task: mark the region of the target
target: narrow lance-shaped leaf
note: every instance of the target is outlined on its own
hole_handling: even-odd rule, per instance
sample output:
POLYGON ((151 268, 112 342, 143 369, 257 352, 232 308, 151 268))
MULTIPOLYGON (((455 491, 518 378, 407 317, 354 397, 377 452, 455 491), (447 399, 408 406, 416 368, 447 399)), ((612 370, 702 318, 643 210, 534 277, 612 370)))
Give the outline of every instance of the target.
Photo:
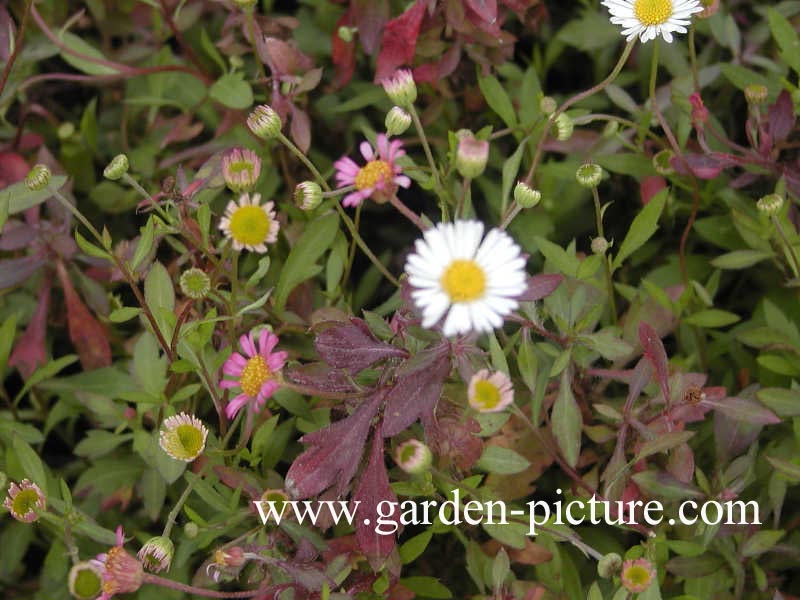
POLYGON ((551 416, 554 435, 566 462, 572 467, 576 466, 580 454, 582 427, 583 423, 581 413, 572 391, 571 384, 571 369, 565 369, 562 373, 558 395, 553 407, 551 416))

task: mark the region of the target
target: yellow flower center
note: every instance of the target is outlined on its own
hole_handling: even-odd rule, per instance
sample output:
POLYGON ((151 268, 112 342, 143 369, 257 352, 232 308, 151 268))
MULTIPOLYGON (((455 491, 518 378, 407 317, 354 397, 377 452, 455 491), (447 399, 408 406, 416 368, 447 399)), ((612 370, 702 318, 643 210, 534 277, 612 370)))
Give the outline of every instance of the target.
POLYGON ((642 565, 634 564, 625 569, 622 576, 623 582, 630 590, 643 590, 647 588, 651 582, 652 578, 652 574, 649 569, 642 565))
POLYGON ((475 300, 482 296, 486 288, 486 276, 484 271, 478 264, 471 260, 458 259, 453 261, 443 274, 441 280, 442 286, 452 302, 467 302, 475 300))
POLYGON ((268 366, 264 358, 259 354, 249 359, 242 372, 240 379, 241 388, 246 395, 250 397, 256 397, 264 383, 273 377, 273 375, 268 366))
POLYGON ((474 390, 474 396, 473 403, 482 410, 491 410, 497 407, 501 400, 501 395, 499 389, 491 382, 487 380, 480 380, 475 383, 474 390))
POLYGON ((375 187, 381 181, 386 182, 390 181, 392 177, 392 169, 388 162, 381 160, 373 160, 368 162, 365 166, 361 168, 355 178, 355 185, 358 190, 375 187))
POLYGON ((11 504, 13 513, 22 517, 26 516, 30 512, 35 510, 39 497, 35 489, 28 488, 20 491, 13 500, 11 504))
POLYGON ((204 444, 203 434, 197 427, 187 424, 181 424, 175 430, 175 434, 187 456, 196 457, 201 450, 204 444))
POLYGON ((634 7, 634 12, 638 20, 643 24, 647 26, 653 26, 662 24, 666 22, 672 14, 673 8, 671 0, 636 0, 634 7))
POLYGON ((234 240, 244 245, 257 245, 265 242, 270 230, 270 218, 262 207, 256 206, 244 206, 236 209, 230 219, 230 233, 234 240))

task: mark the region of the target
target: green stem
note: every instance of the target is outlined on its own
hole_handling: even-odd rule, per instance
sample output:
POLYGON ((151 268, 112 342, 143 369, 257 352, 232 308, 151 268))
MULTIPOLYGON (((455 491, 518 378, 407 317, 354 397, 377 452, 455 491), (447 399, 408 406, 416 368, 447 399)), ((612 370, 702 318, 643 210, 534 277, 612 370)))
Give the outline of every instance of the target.
POLYGON ((800 277, 800 262, 794 248, 789 239, 780 221, 775 214, 771 218, 776 229, 791 258, 791 265, 795 278, 800 277))
MULTIPOLYGON (((604 252, 603 259, 606 282, 612 316, 614 323, 617 323, 617 310, 611 270, 609 262, 609 258, 604 252)), ((598 189, 595 185, 592 189, 592 194, 594 202, 596 223, 597 232, 599 237, 605 239, 602 217, 602 209, 600 201, 598 189)))
POLYGON ((441 185, 439 177, 439 173, 425 132, 415 107, 411 104, 409 111, 423 146, 424 151, 432 172, 432 175, 437 192, 441 189, 441 185))
POLYGON ((147 201, 149 201, 158 214, 161 216, 165 223, 169 224, 171 220, 169 216, 163 208, 157 202, 153 200, 151 195, 128 173, 124 173, 123 180, 133 188, 147 201))

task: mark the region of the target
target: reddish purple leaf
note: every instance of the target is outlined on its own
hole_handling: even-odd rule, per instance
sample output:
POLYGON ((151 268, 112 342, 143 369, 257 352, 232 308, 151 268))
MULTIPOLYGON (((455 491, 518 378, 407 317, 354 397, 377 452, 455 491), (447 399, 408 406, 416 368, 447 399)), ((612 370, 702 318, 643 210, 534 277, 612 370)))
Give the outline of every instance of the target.
POLYGON ((641 178, 640 185, 640 193, 642 205, 646 205, 656 194, 667 186, 666 180, 661 175, 656 175, 654 176, 646 176, 641 178))
POLYGON ((387 22, 384 28, 380 52, 377 59, 375 79, 376 82, 391 76, 397 68, 413 62, 416 48, 416 43, 425 11, 425 1, 417 0, 414 5, 401 15, 387 22))
POLYGON ((398 510, 388 517, 378 512, 378 505, 384 502, 390 502, 397 508, 397 498, 390 486, 384 458, 383 436, 376 431, 373 440, 369 462, 361 477, 358 487, 353 497, 355 501, 359 502, 358 515, 355 531, 356 542, 374 570, 378 571, 395 546, 396 533, 391 532, 392 528, 400 526, 398 510), (377 533, 378 527, 383 533, 377 533))
POLYGON ((789 91, 783 90, 779 95, 774 104, 769 107, 768 116, 769 133, 772 138, 773 142, 781 142, 788 138, 794 128, 795 120, 794 108, 789 91))
POLYGON ((373 335, 364 321, 353 317, 348 324, 335 322, 326 328, 317 335, 315 342, 316 348, 321 358, 331 366, 348 370, 354 373, 361 371, 378 361, 389 358, 404 358, 408 356, 408 352, 379 340, 373 335))
POLYGON ((26 280, 48 262, 45 258, 35 255, 30 255, 19 258, 11 258, 0 261, 0 289, 5 289, 19 284, 26 280))
POLYGON ((9 366, 15 366, 26 380, 40 365, 46 364, 46 357, 45 338, 51 287, 49 278, 45 278, 45 282, 39 293, 38 303, 25 331, 17 340, 8 362, 9 366))
POLYGON ((387 0, 355 0, 355 17, 354 15, 355 24, 358 29, 358 36, 362 47, 367 55, 373 56, 378 49, 384 27, 390 15, 390 7, 387 0))
POLYGON ((310 120, 307 113, 293 104, 291 104, 291 117, 290 134, 294 142, 303 153, 307 152, 311 144, 311 127, 310 120))
POLYGON ((328 364, 319 362, 304 365, 291 367, 285 371, 285 377, 291 383, 315 390, 321 394, 330 393, 353 393, 357 392, 349 377, 340 370, 331 369, 328 364))
POLYGON ((542 274, 533 276, 528 279, 528 285, 527 290, 517 299, 521 302, 533 302, 545 298, 554 292, 563 281, 563 276, 559 274, 542 274))
POLYGON ((418 419, 422 419, 424 426, 431 423, 435 406, 440 397, 444 381, 450 371, 450 360, 447 345, 442 345, 418 354, 400 369, 396 382, 387 395, 384 416, 383 437, 391 437, 401 432, 418 419))
POLYGON ((467 471, 480 459, 484 447, 482 439, 478 435, 481 428, 475 419, 469 417, 465 419, 459 416, 454 415, 436 419, 430 426, 425 429, 433 452, 460 470, 467 471))
POLYGON ((80 359, 81 364, 85 370, 90 370, 111 365, 111 352, 110 345, 106 331, 93 315, 89 311, 74 289, 63 263, 59 261, 56 263, 58 276, 60 281, 66 302, 68 326, 70 338, 76 349, 80 359))
POLYGON ((645 322, 641 322, 639 329, 639 339, 643 349, 644 355, 653 366, 665 400, 668 401, 670 397, 668 379, 669 375, 668 368, 668 360, 666 352, 662 342, 658 334, 652 326, 645 322))
POLYGON ((331 41, 331 57, 336 73, 334 81, 334 87, 340 88, 347 84, 354 74, 356 62, 355 55, 356 45, 354 41, 347 42, 338 35, 339 28, 343 26, 349 26, 353 24, 353 6, 338 20, 334 28, 331 41))
MULTIPOLYGON (((686 154, 684 157, 685 162, 692 174, 701 179, 708 180, 717 178, 726 166, 723 162, 712 156, 700 154, 686 154)), ((681 166, 675 169, 681 174, 686 174, 682 164, 676 157, 672 162, 674 167, 676 163, 681 166)))
POLYGON ((497 0, 466 0, 465 4, 482 20, 489 24, 494 24, 497 20, 497 0))
POLYGON ((770 410, 757 402, 737 397, 728 397, 721 400, 713 400, 706 398, 704 403, 719 412, 734 420, 752 424, 765 425, 778 424, 782 421, 770 410))
POLYGON ((300 440, 310 447, 294 460, 286 475, 286 490, 293 499, 302 499, 317 495, 335 484, 337 495, 342 496, 358 469, 369 432, 372 420, 384 399, 386 391, 379 391, 360 406, 352 415, 325 428, 305 435, 300 440))
POLYGON ((675 478, 683 483, 690 483, 694 477, 695 467, 694 455, 692 449, 688 444, 684 443, 679 445, 671 450, 667 464, 667 471, 675 478))
MULTIPOLYGON (((0 152, 0 190, 25 178, 30 168, 22 156, 14 152, 0 152)), ((0 6, 0 22, 2 22, 2 16, 4 9, 0 6)))

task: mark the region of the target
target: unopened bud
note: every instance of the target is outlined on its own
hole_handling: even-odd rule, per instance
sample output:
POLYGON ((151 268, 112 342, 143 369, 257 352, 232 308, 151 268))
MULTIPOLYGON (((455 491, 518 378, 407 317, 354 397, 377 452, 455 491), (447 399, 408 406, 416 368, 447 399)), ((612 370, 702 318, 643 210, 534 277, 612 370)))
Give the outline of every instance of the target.
POLYGON ((600 166, 594 163, 587 163, 580 166, 576 171, 576 180, 581 186, 589 188, 597 187, 601 180, 604 172, 600 166))
POLYGON ((141 548, 137 555, 145 569, 154 572, 159 572, 163 570, 169 570, 174 553, 174 544, 168 537, 160 536, 156 536, 147 541, 141 548))
POLYGON ((484 140, 479 140, 471 134, 462 135, 458 142, 455 161, 456 167, 462 177, 473 179, 479 176, 484 172, 488 160, 489 150, 489 142, 484 140))
POLYGON ((620 571, 623 563, 622 557, 618 554, 613 552, 603 556, 598 562, 597 568, 598 574, 601 577, 607 579, 612 577, 620 571))
POLYGON ((295 187, 294 198, 295 203, 301 210, 308 211, 313 210, 321 204, 323 197, 320 185, 312 181, 303 181, 295 187))
POLYGON ((664 149, 655 154, 652 159, 652 163, 654 168, 659 175, 666 176, 674 173, 674 168, 672 165, 672 160, 674 157, 674 152, 669 149, 664 149))
POLYGON ((532 188, 524 182, 518 182, 515 187, 514 192, 514 198, 517 204, 521 208, 532 208, 538 205, 541 200, 541 192, 532 188))
POLYGON ((614 120, 609 120, 606 124, 603 129, 602 134, 604 138, 612 138, 617 135, 620 126, 618 121, 614 120))
POLYGON ((559 141, 566 141, 570 139, 574 131, 574 122, 566 113, 560 113, 551 127, 551 134, 559 141))
POLYGON ((750 84, 745 87, 744 92, 746 99, 749 104, 757 105, 762 104, 768 99, 768 90, 766 86, 759 84, 750 84))
POLYGON ((774 216, 780 211, 784 203, 783 197, 776 193, 772 193, 759 199, 756 204, 759 211, 768 216, 774 216))
POLYGON ((610 244, 606 238, 598 236, 592 239, 591 244, 591 248, 593 253, 599 255, 605 254, 610 246, 610 244))
POLYGON ((555 112, 557 109, 557 102, 553 97, 549 96, 543 96, 539 102, 539 107, 542 113, 548 116, 555 112))
POLYGON ((251 149, 237 147, 228 151, 223 155, 221 163, 222 168, 223 178, 228 188, 233 192, 237 194, 253 191, 260 175, 261 167, 261 160, 257 154, 251 149))
POLYGON ((63 123, 58 127, 57 132, 58 138, 61 140, 67 140, 72 137, 75 132, 75 125, 71 122, 68 121, 63 123))
POLYGON ((417 89, 411 71, 407 69, 399 69, 390 77, 384 79, 381 83, 385 91, 394 104, 406 108, 410 106, 416 101, 417 95, 417 89))
POLYGON ((281 132, 282 124, 280 117, 274 109, 268 105, 258 105, 250 114, 247 119, 247 127, 258 137, 265 140, 272 139, 278 136, 281 132))
POLYGON ((344 26, 340 26, 337 32, 338 37, 344 42, 349 43, 353 41, 354 33, 358 30, 353 27, 344 26))
POLYGON ((129 171, 129 160, 125 154, 119 154, 114 157, 104 169, 103 174, 106 179, 113 180, 119 180, 129 171))
POLYGON ((430 467, 432 463, 432 453, 428 446, 416 439, 411 439, 397 446, 395 454, 395 461, 402 470, 410 474, 421 474, 427 471, 430 467))
POLYGON ((43 164, 36 164, 28 173, 25 179, 25 186, 31 191, 39 191, 45 189, 49 184, 51 176, 50 168, 43 164))
POLYGON ((199 532, 199 528, 197 524, 190 521, 185 524, 183 528, 184 534, 188 539, 193 539, 197 536, 199 532))
POLYGON ((386 115, 385 124, 387 135, 392 136, 401 135, 408 129, 412 122, 412 118, 405 110, 398 106, 394 106, 386 115))

